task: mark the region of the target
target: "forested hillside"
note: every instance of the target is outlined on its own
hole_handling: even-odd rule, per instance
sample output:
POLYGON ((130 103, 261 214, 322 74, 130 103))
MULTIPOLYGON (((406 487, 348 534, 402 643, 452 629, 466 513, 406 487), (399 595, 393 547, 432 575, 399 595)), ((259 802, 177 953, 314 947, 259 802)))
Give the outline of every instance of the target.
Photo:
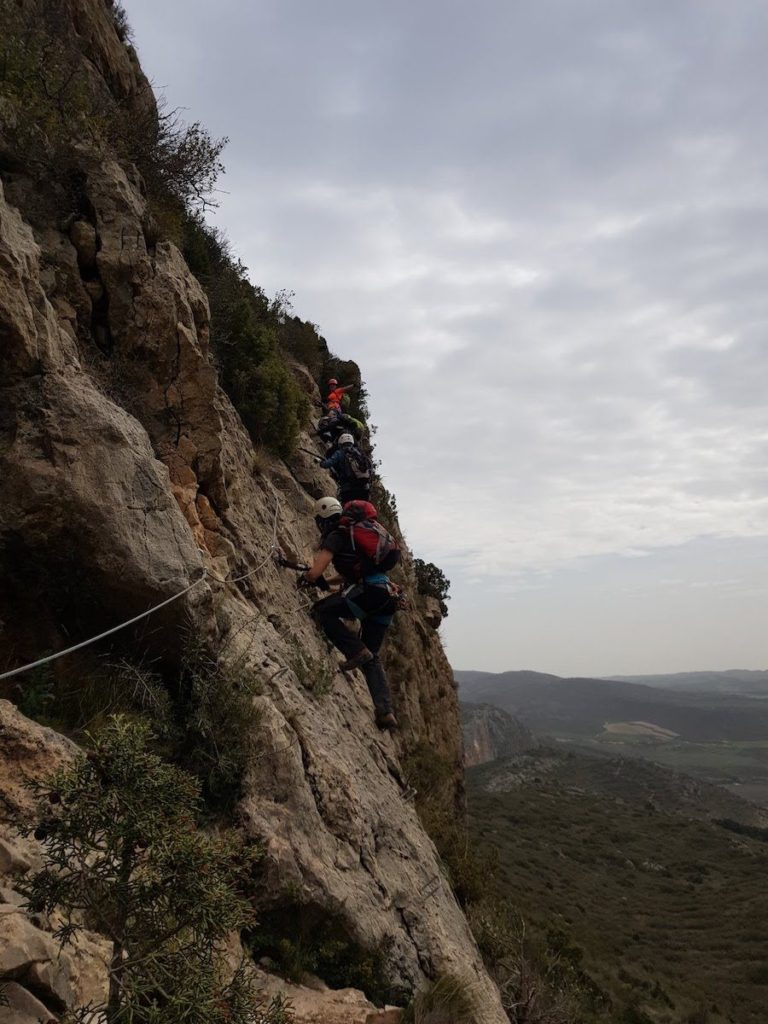
POLYGON ((471 769, 467 776, 470 819, 475 837, 494 851, 499 869, 490 902, 481 916, 487 931, 481 942, 491 946, 502 933, 516 935, 520 954, 537 952, 540 968, 530 977, 529 997, 535 1012, 537 992, 556 982, 562 997, 560 1021, 591 1021, 615 1024, 762 1024, 765 1018, 765 951, 768 940, 768 906, 764 881, 768 860, 768 815, 716 788, 639 761, 548 749, 542 749, 471 769))

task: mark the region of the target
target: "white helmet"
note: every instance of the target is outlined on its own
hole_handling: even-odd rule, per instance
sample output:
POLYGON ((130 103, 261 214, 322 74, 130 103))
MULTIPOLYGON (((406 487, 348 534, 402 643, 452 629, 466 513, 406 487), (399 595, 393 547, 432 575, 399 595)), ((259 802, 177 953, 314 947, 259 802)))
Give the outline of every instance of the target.
POLYGON ((315 518, 327 519, 337 515, 341 515, 343 510, 341 504, 336 498, 330 497, 324 497, 315 502, 315 518))
POLYGON ((349 433, 344 433, 340 435, 340 436, 338 441, 339 445, 354 445, 354 437, 349 433))

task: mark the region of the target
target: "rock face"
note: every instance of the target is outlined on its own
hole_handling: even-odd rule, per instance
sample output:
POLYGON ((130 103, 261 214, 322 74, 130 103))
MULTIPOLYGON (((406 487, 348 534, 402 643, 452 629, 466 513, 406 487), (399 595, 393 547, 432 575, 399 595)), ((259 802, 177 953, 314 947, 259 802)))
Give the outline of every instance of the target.
POLYGON ((539 744, 529 729, 520 721, 501 709, 491 705, 466 703, 461 703, 461 718, 465 755, 465 764, 470 767, 517 754, 535 748, 539 744))
MULTIPOLYGON (((408 800, 401 756, 425 743, 454 768, 455 800, 461 801, 462 749, 455 686, 428 608, 398 617, 385 655, 403 733, 395 740, 376 731, 364 679, 345 676, 308 615, 309 600, 296 592, 294 574, 279 570, 271 559, 275 540, 287 555, 307 559, 316 544, 312 498, 335 490, 332 480, 301 452, 287 463, 254 458, 251 441, 218 381, 209 349, 209 312, 205 294, 172 242, 155 242, 136 170, 106 160, 83 171, 81 213, 74 221, 31 226, 24 214, 33 185, 17 172, 0 187, 0 597, 0 665, 11 667, 87 638, 179 593, 181 597, 111 643, 173 665, 191 628, 212 643, 222 664, 255 674, 261 684, 261 720, 241 811, 245 830, 268 850, 264 905, 299 893, 304 904, 339 917, 350 937, 363 944, 391 942, 393 982, 410 987, 443 970, 465 975, 478 991, 477 1024, 500 1024, 506 1017, 433 848, 408 800), (237 584, 216 581, 249 574, 237 584)), ((119 42, 102 0, 66 0, 73 31, 87 48, 88 68, 112 94, 139 107, 148 102, 146 82, 131 51, 119 42)), ((23 813, 15 763, 27 764, 33 773, 49 770, 69 749, 65 740, 23 719, 4 703, 5 768, 0 773, 0 799, 23 813)), ((76 979, 69 994, 55 990, 61 979, 27 989, 16 975, 19 1022, 43 987, 50 1011, 80 994, 76 979)), ((4 949, 28 949, 51 940, 13 908, 4 949)), ((9 874, 27 869, 36 852, 5 834, 0 845, 0 864, 9 874)), ((111 646, 102 644, 55 663, 53 671, 87 674, 111 646)), ((98 969, 98 956, 85 953, 72 979, 98 969)), ((304 367, 294 369, 319 404, 316 388, 304 367)), ((405 555, 402 578, 415 592, 409 555, 405 555)), ((18 697, 16 679, 0 695, 18 697)))

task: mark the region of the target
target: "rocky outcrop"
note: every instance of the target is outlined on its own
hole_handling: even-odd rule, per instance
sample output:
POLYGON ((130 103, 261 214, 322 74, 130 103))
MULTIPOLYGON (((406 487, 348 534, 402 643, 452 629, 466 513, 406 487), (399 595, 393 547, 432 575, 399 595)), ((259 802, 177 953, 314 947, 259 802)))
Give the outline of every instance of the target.
POLYGON ((460 707, 465 756, 465 764, 470 767, 517 754, 537 747, 538 743, 531 731, 520 721, 501 709, 491 705, 466 703, 462 702, 460 707))
POLYGON ((9 702, 0 700, 0 797, 3 812, 0 816, 0 984, 9 1004, 0 1014, 5 1023, 5 1012, 14 1024, 33 1024, 54 1019, 68 1007, 83 1005, 100 995, 104 987, 108 944, 98 936, 83 931, 75 944, 62 951, 51 935, 53 923, 43 915, 29 914, 23 908, 23 900, 15 887, 18 878, 41 864, 37 842, 19 836, 15 823, 29 819, 33 811, 33 797, 27 782, 40 780, 71 759, 77 748, 58 733, 28 720, 9 702))
POLYGON ((313 985, 292 984, 260 970, 258 976, 258 987, 266 1002, 275 996, 281 995, 289 1004, 298 1024, 399 1024, 403 1011, 393 1007, 378 1008, 368 1001, 361 992, 353 989, 332 990, 317 980, 313 985))
MULTIPOLYGON (((222 663, 259 680, 261 715, 240 816, 248 834, 266 846, 263 906, 279 905, 287 894, 342 921, 349 938, 364 945, 391 944, 393 983, 409 989, 442 970, 470 978, 479 995, 477 1024, 499 1024, 506 1019, 436 853, 409 800, 400 755, 423 743, 454 768, 454 798, 461 799, 461 743, 456 692, 434 622, 418 608, 397 619, 385 654, 403 734, 395 740, 376 731, 363 678, 345 676, 308 616, 308 599, 296 592, 294 575, 278 569, 271 558, 275 542, 290 557, 306 559, 316 545, 312 499, 335 490, 332 480, 301 452, 287 462, 255 457, 251 441, 218 381, 209 349, 209 312, 205 294, 173 243, 156 241, 136 170, 107 161, 84 169, 79 215, 72 221, 31 226, 22 213, 32 185, 17 173, 0 194, 0 513, 0 665, 14 666, 98 633, 176 594, 183 595, 132 630, 53 665, 53 671, 87 676, 106 652, 156 660, 164 668, 177 663, 189 629, 209 640, 222 663)), ((125 102, 146 103, 146 85, 133 56, 120 45, 100 0, 68 0, 72 31, 88 41, 89 70, 125 102)), ((28 724, 27 740, 15 740, 23 762, 40 749, 47 768, 67 752, 65 742, 28 724)), ((19 871, 33 852, 5 836, 4 862, 19 871)), ((0 792, 11 805, 21 800, 10 772, 0 779, 0 792)), ((409 555, 405 556, 401 579, 415 591, 409 555)), ((318 403, 314 381, 298 365, 295 370, 318 403)), ((14 680, 3 693, 17 697, 14 680)))

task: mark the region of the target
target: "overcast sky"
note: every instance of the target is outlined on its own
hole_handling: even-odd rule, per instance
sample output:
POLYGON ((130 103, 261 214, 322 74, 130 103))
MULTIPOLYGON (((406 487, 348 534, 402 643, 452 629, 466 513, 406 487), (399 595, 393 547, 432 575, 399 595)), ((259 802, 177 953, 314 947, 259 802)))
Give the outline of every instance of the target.
POLYGON ((768 4, 763 0, 406 0, 124 0, 144 68, 169 101, 229 141, 218 222, 264 290, 292 289, 296 313, 317 323, 334 351, 360 363, 369 388, 386 483, 396 493, 404 528, 415 553, 442 566, 454 583, 445 639, 454 667, 496 670, 528 668, 570 675, 768 666, 768 124, 768 4))

